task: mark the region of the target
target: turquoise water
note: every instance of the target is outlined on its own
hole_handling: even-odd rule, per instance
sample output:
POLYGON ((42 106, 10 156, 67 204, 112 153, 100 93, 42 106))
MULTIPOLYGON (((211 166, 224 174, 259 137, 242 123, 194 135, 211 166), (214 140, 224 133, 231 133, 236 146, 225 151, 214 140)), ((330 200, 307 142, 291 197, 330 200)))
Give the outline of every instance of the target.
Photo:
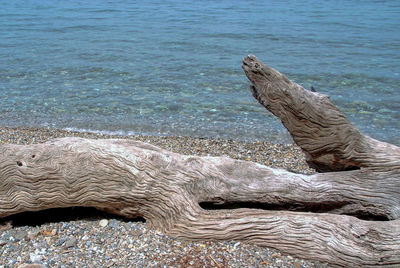
POLYGON ((0 0, 0 126, 31 126, 75 129, 127 134, 184 135, 203 137, 218 137, 242 140, 261 139, 276 142, 288 142, 289 136, 279 122, 253 99, 248 88, 249 84, 241 68, 241 59, 248 54, 254 54, 266 63, 284 73, 291 79, 307 88, 312 86, 319 92, 330 95, 332 100, 359 129, 373 137, 400 145, 400 1, 392 1, 149 1, 8 1, 0 0))

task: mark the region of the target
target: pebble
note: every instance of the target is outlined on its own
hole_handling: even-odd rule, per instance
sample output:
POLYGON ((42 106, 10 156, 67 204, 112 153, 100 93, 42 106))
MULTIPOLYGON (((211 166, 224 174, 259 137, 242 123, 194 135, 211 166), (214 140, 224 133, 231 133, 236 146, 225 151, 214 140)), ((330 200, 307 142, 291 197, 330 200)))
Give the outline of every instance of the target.
POLYGON ((113 228, 118 228, 119 226, 119 222, 117 220, 113 219, 112 219, 109 224, 110 227, 113 228))
POLYGON ((43 256, 38 254, 32 253, 30 253, 30 260, 32 263, 41 262, 43 258, 43 256))
POLYGON ((107 219, 103 219, 99 221, 99 225, 102 227, 106 227, 108 224, 108 220, 107 219))
POLYGON ((27 235, 28 234, 24 231, 17 231, 14 236, 16 241, 23 240, 27 235))
POLYGON ((64 249, 69 249, 67 248, 75 247, 77 243, 77 239, 74 237, 71 238, 65 241, 64 245, 64 249))
POLYGON ((32 230, 31 230, 27 232, 27 236, 28 240, 33 240, 40 232, 40 230, 38 229, 34 229, 32 230))
MULTIPOLYGON (((59 209, 40 216, 43 220, 36 226, 31 226, 28 218, 19 221, 18 226, 7 225, 9 221, 16 221, 18 217, 12 216, 0 223, 0 267, 16 267, 31 268, 54 267, 215 267, 292 267, 298 268, 319 267, 328 267, 327 264, 288 256, 269 248, 263 248, 237 241, 188 241, 175 239, 149 228, 145 222, 122 219, 99 211, 89 213, 81 207, 73 210, 59 209), (45 220, 57 212, 62 215, 62 220, 45 220)), ((252 161, 269 166, 289 169, 295 172, 307 174, 315 173, 306 164, 304 156, 299 148, 293 145, 273 144, 264 141, 244 142, 229 140, 182 137, 134 136, 113 136, 90 133, 82 133, 49 129, 25 128, 10 128, 0 127, 0 144, 11 143, 20 144, 39 143, 60 137, 75 136, 87 138, 126 138, 148 142, 167 150, 186 155, 215 156, 225 156, 237 159, 252 161)))
POLYGON ((60 240, 59 238, 55 244, 57 246, 62 246, 67 239, 65 238, 60 238, 60 240))

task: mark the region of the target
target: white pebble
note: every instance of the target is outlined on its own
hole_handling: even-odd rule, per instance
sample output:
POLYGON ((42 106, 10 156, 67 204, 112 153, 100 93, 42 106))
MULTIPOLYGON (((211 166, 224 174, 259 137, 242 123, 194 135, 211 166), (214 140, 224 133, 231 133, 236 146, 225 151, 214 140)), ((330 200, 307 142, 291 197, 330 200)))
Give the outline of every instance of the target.
POLYGON ((240 242, 238 242, 234 244, 234 248, 236 249, 236 247, 240 245, 240 242))
POLYGON ((104 219, 102 219, 101 221, 100 219, 99 225, 102 227, 104 227, 108 225, 108 220, 104 219))
POLYGON ((41 262, 43 258, 43 256, 38 254, 30 253, 30 260, 32 263, 41 262))

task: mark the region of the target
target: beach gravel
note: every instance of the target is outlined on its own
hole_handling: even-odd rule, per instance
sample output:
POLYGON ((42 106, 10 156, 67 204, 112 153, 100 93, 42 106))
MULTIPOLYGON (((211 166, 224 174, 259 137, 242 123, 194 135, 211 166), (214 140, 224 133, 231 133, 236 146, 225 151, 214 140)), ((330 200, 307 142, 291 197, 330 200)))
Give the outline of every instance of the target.
MULTIPOLYGON (((0 267, 168 267, 327 267, 327 264, 288 256, 270 248, 264 248, 237 241, 190 241, 175 239, 147 227, 144 219, 125 219, 89 208, 65 208, 34 212, 27 212, 1 219, 0 226, 0 267)), ((203 139, 186 137, 112 136, 93 133, 85 133, 48 129, 24 128, 4 128, 0 129, 0 144, 11 143, 21 144, 40 143, 55 138, 71 136, 90 138, 126 138, 144 141, 174 152, 190 155, 226 156, 237 159, 252 161, 277 168, 285 168, 299 173, 310 174, 315 172, 305 164, 304 156, 299 148, 293 145, 271 144, 263 141, 245 142, 214 139, 203 139)))

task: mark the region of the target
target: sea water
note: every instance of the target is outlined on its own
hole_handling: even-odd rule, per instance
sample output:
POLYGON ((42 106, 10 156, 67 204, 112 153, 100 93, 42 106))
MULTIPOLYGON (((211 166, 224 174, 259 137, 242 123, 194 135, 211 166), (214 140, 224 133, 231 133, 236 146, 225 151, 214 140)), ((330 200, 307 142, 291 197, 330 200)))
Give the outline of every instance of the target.
POLYGON ((95 0, 87 1, 68 0, 60 1, 0 1, 0 126, 26 126, 95 131, 107 133, 212 137, 240 140, 263 140, 275 142, 290 142, 289 135, 279 121, 254 100, 249 90, 249 83, 241 68, 241 59, 251 53, 306 88, 314 87, 316 91, 327 95, 362 132, 375 138, 400 145, 400 1, 350 1, 322 1, 318 0, 302 1, 205 0, 193 1, 169 0, 130 1, 126 0, 106 1, 95 0))

